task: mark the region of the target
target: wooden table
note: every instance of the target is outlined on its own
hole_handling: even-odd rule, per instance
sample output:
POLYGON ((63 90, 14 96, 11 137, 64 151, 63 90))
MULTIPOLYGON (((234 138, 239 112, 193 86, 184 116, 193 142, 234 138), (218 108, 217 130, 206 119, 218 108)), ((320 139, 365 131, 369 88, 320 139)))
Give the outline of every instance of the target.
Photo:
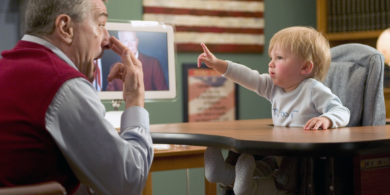
MULTIPOLYGON (((173 170, 195 168, 204 167, 204 152, 206 147, 195 146, 179 147, 172 147, 168 150, 155 150, 153 162, 150 170, 145 188, 142 195, 152 195, 152 172, 160 171, 173 170)), ((210 183, 205 179, 205 195, 216 195, 216 184, 210 183)))
POLYGON ((389 194, 390 188, 386 183, 390 180, 389 176, 381 174, 390 172, 390 165, 379 171, 376 169, 366 169, 361 165, 367 162, 372 162, 380 157, 384 162, 384 158, 390 154, 390 126, 379 126, 349 127, 326 130, 308 131, 301 128, 285 127, 273 127, 271 119, 259 119, 257 120, 244 120, 217 122, 184 123, 151 125, 152 138, 154 143, 162 143, 220 147, 240 153, 247 153, 263 155, 295 156, 308 157, 335 157, 335 160, 345 158, 352 158, 353 162, 351 166, 353 170, 347 178, 351 179, 352 185, 351 195, 355 190, 355 194, 370 194, 373 189, 382 189, 389 194), (375 180, 371 175, 376 171, 379 175, 375 180), (372 183, 367 184, 368 180, 372 183))

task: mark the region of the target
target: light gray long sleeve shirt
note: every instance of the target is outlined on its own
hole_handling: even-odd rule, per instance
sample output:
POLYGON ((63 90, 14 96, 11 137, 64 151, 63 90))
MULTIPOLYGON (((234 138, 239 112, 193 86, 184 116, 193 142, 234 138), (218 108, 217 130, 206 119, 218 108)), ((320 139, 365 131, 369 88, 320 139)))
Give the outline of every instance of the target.
POLYGON ((314 117, 324 116, 330 119, 332 123, 332 128, 342 127, 348 125, 350 117, 349 109, 343 106, 339 98, 331 92, 331 90, 320 82, 314 79, 310 78, 303 81, 300 84, 294 91, 286 92, 280 87, 273 84, 272 79, 268 74, 259 74, 259 72, 242 65, 228 61, 228 68, 224 76, 253 91, 264 97, 272 103, 272 117, 274 125, 277 126, 303 127, 307 121, 314 117))
MULTIPOLYGON (((58 91, 52 101, 46 113, 45 121, 47 129, 57 144, 66 159, 68 163, 80 182, 90 187, 99 194, 115 194, 119 195, 130 194, 141 194, 145 184, 153 158, 153 145, 149 130, 149 114, 143 107, 131 107, 126 109, 123 113, 121 119, 121 129, 119 135, 116 130, 104 117, 105 113, 105 109, 91 83, 83 78, 75 78, 65 82, 58 91)), ((71 66, 77 69, 71 60, 60 50, 50 43, 40 38, 33 36, 25 35, 22 40, 40 44, 50 49, 59 57, 71 66)))

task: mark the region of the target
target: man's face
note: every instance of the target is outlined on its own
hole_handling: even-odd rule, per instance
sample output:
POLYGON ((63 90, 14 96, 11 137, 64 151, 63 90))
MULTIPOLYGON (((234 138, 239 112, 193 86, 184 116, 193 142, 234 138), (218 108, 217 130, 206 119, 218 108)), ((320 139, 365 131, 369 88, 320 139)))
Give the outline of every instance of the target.
POLYGON ((135 32, 130 32, 126 31, 128 32, 120 32, 119 40, 127 46, 131 51, 135 56, 138 50, 138 41, 139 43, 137 36, 135 32))
POLYGON ((87 13, 86 18, 81 22, 74 22, 74 38, 72 44, 74 55, 74 62, 78 69, 92 82, 94 78, 94 65, 93 60, 100 58, 103 54, 104 49, 108 49, 110 44, 109 34, 105 27, 107 20, 107 10, 105 4, 100 0, 90 0, 92 5, 91 7, 91 11, 87 13))

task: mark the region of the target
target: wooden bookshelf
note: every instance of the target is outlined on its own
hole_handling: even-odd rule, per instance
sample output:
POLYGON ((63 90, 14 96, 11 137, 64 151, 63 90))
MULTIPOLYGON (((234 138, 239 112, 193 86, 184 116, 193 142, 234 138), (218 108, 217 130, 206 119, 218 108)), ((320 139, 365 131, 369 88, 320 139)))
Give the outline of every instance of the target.
POLYGON ((329 40, 332 46, 335 46, 340 44, 349 43, 353 42, 366 44, 372 46, 372 47, 376 47, 376 41, 379 36, 383 31, 384 30, 355 31, 357 32, 343 32, 331 33, 327 32, 328 26, 328 13, 327 2, 330 0, 317 0, 317 30, 324 33, 324 34, 329 40))
POLYGON ((385 100, 386 114, 386 118, 390 118, 390 88, 384 88, 384 96, 385 100))

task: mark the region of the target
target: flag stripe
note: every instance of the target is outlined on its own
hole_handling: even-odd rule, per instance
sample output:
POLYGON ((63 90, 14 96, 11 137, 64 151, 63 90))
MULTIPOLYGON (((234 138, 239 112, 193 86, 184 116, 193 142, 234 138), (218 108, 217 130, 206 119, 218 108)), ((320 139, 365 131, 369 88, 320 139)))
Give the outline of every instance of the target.
MULTIPOLYGON (((264 48, 263 45, 258 45, 232 44, 207 44, 208 49, 213 52, 218 53, 262 53, 264 48)), ((203 50, 200 44, 190 43, 186 43, 188 44, 178 44, 176 45, 177 51, 194 52, 203 52, 203 50)))
POLYGON ((263 34, 263 29, 242 28, 227 28, 211 27, 193 26, 175 26, 175 31, 178 32, 203 32, 222 33, 229 33, 256 34, 263 34))
POLYGON ((155 14, 163 14, 168 13, 172 15, 183 15, 204 16, 209 16, 228 17, 263 17, 263 12, 252 12, 232 11, 211 10, 198 9, 194 9, 170 8, 161 7, 145 6, 144 9, 144 13, 155 14))
POLYGON ((176 32, 175 35, 175 42, 178 43, 200 43, 202 42, 218 44, 228 43, 239 44, 263 44, 264 40, 264 36, 262 35, 243 34, 223 33, 206 33, 186 32, 176 32))
POLYGON ((202 48, 200 47, 200 43, 204 43, 214 52, 237 53, 259 53, 263 52, 264 38, 264 4, 263 0, 227 0, 223 1, 209 0, 143 0, 144 11, 143 20, 148 21, 156 21, 174 25, 175 27, 175 38, 176 48, 178 52, 202 52, 202 48))
POLYGON ((264 22, 263 18, 252 18, 234 17, 200 16, 182 15, 176 16, 178 15, 160 14, 150 14, 147 13, 143 15, 145 21, 157 21, 172 24, 183 26, 201 26, 212 27, 245 28, 264 28, 264 22))
POLYGON ((143 6, 148 7, 146 6, 158 7, 181 8, 198 9, 219 10, 234 11, 257 12, 262 12, 264 9, 264 3, 261 1, 222 1, 224 2, 216 1, 210 1, 206 2, 199 0, 187 0, 189 1, 181 0, 143 0, 143 6))

